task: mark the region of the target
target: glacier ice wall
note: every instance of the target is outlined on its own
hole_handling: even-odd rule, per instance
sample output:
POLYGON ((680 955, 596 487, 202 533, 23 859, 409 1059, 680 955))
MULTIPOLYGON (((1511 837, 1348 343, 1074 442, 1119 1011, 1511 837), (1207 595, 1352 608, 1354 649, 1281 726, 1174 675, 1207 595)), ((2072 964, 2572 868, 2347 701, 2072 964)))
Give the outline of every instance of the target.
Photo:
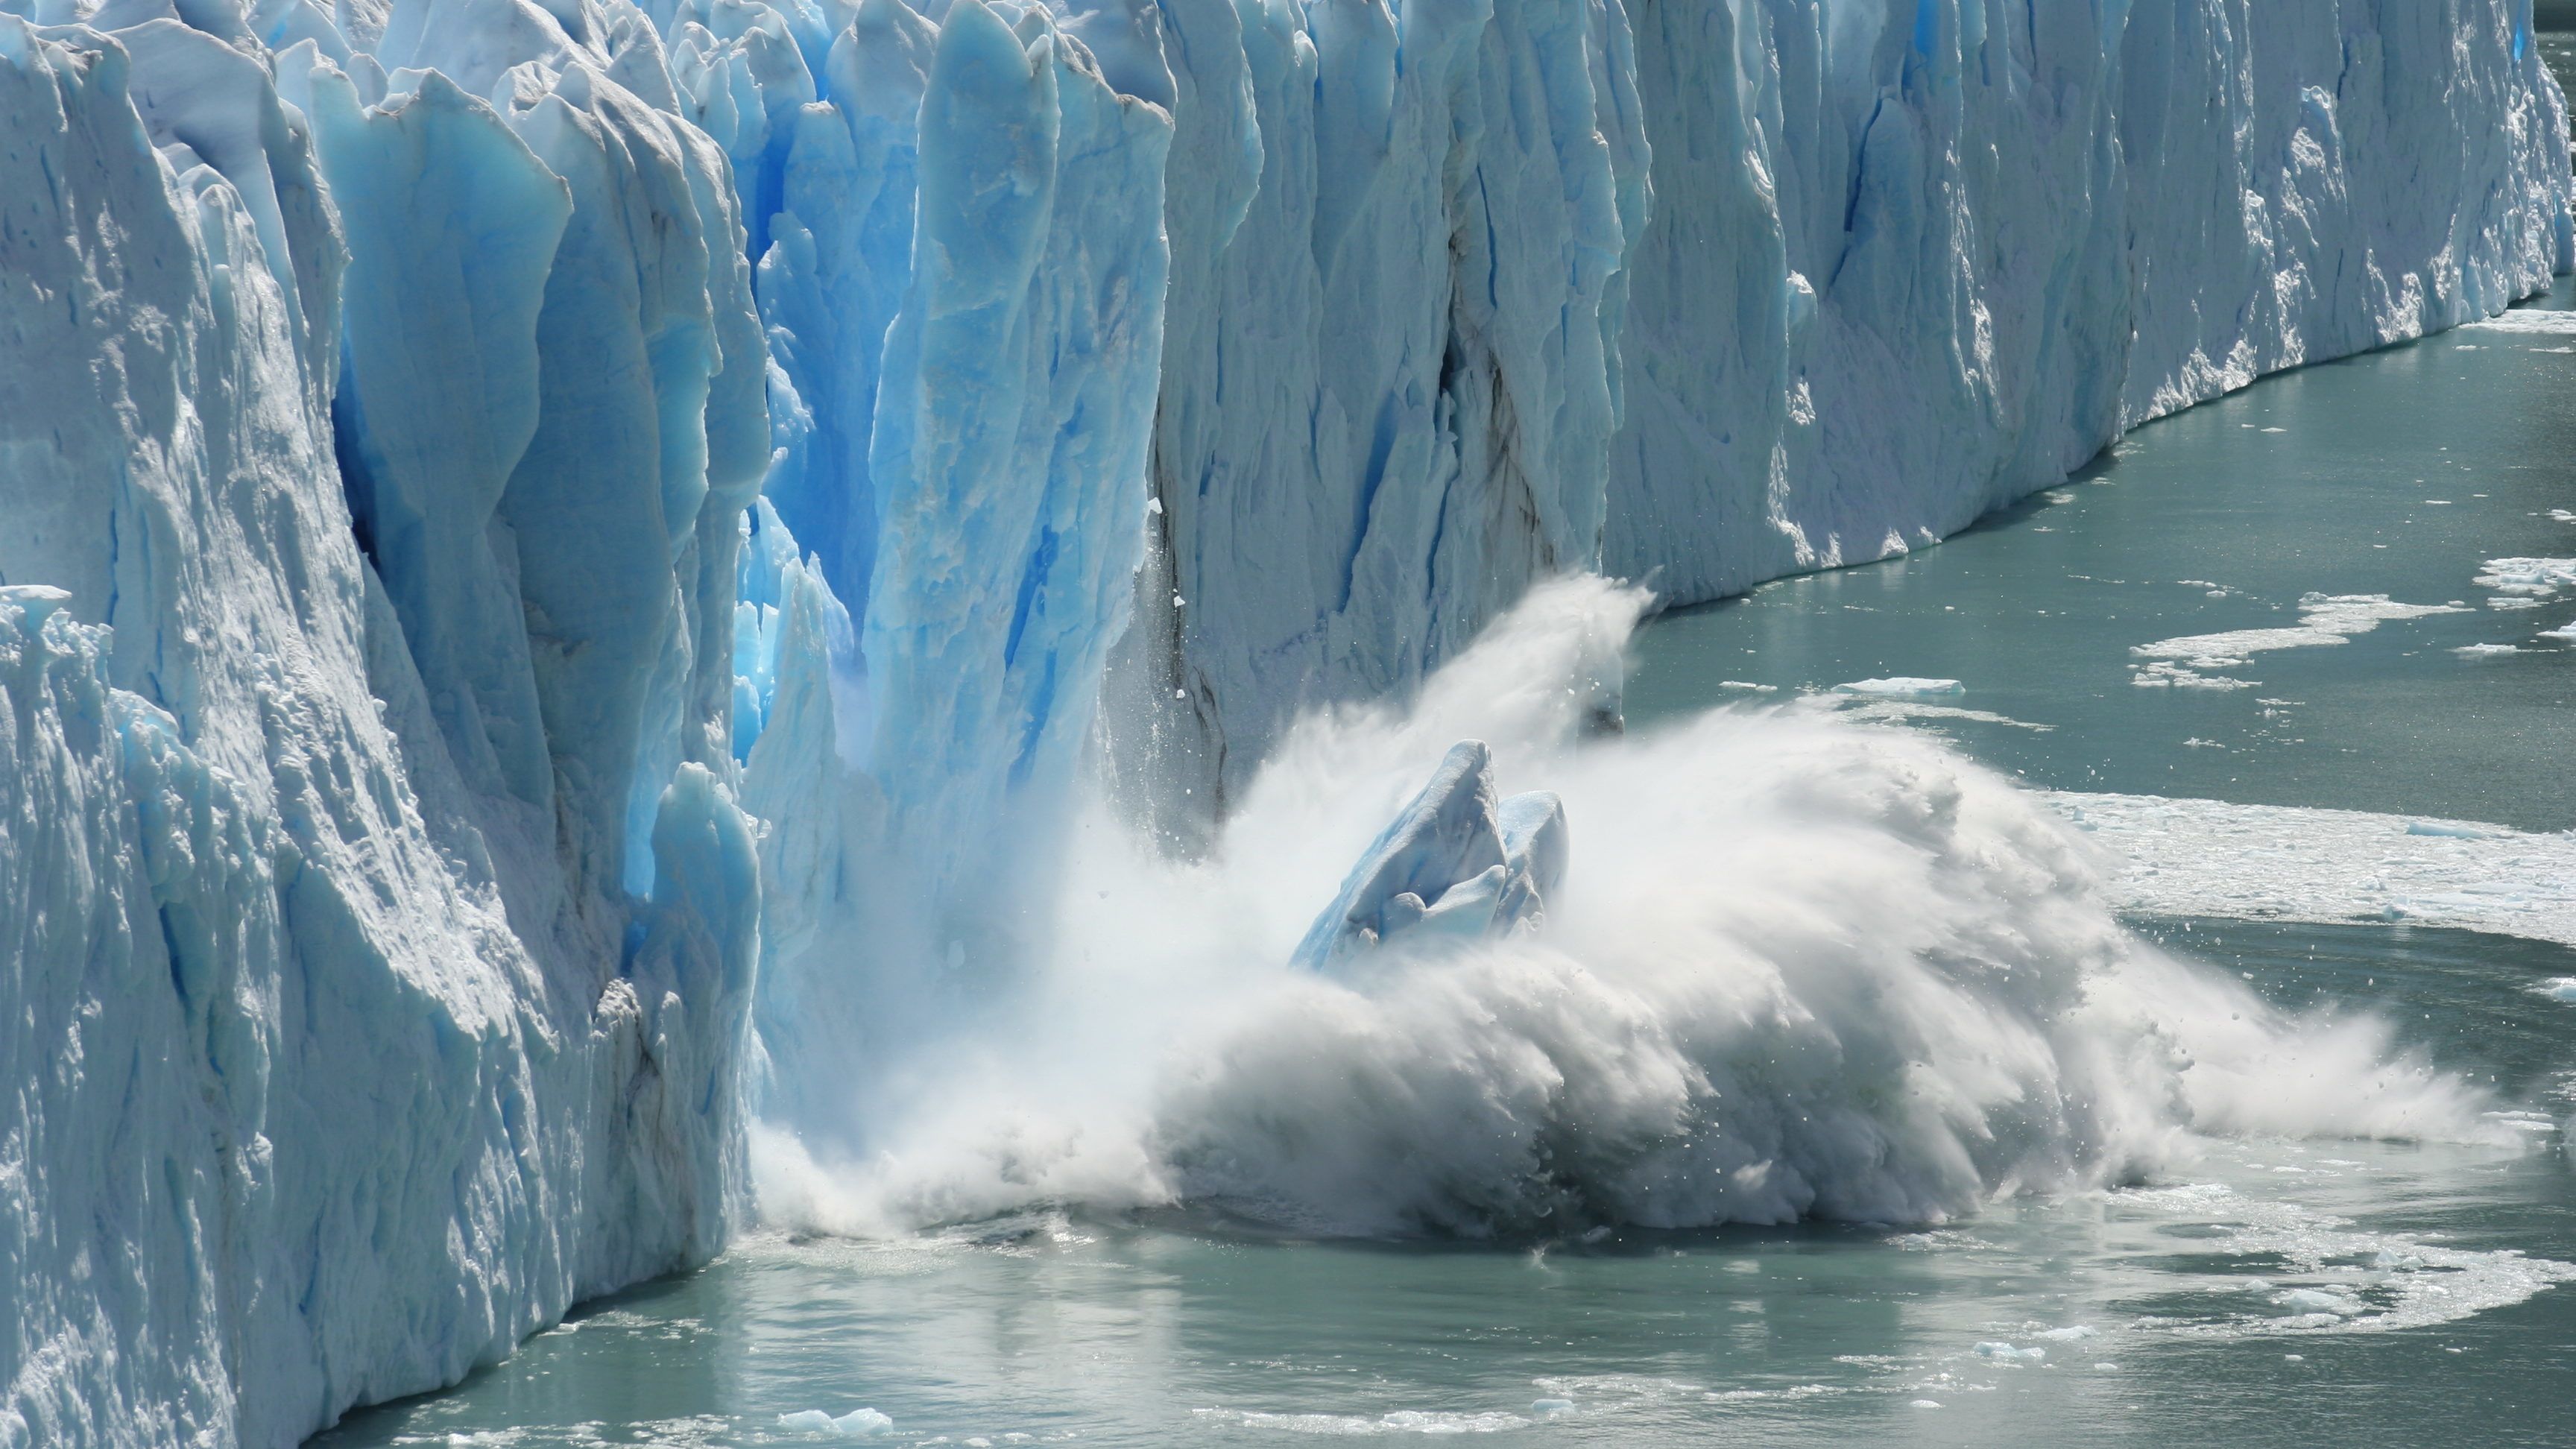
POLYGON ((309 6, 275 20, 301 39, 271 55, 238 12, 134 5, 60 25, 0 20, 0 518, 0 963, 6 963, 6 1211, 0 1211, 0 1438, 23 1442, 289 1443, 357 1403, 448 1384, 584 1297, 703 1259, 720 1246, 740 1192, 739 1060, 758 946, 755 836, 728 783, 736 521, 767 460, 763 359, 721 153, 608 78, 622 58, 553 29, 490 105, 434 73, 383 70, 309 6))
POLYGON ((725 148, 759 256, 753 291, 771 342, 772 462, 739 574, 737 734, 749 807, 774 823, 761 846, 772 901, 759 1010, 764 1110, 825 1140, 851 1131, 889 1049, 970 1008, 1030 924, 1094 717, 1108 650, 1124 628, 1146 535, 1145 469, 1164 348, 1165 188, 1170 80, 1147 8, 1021 10, 966 0, 917 12, 895 0, 866 0, 834 37, 770 6, 681 7, 671 65, 685 107, 725 148))
POLYGON ((1620 418, 1618 348, 1630 252, 1647 218, 1647 136, 1621 0, 1408 4, 1178 1, 1162 7, 1177 93, 1170 230, 1175 258, 1153 461, 1156 548, 1120 673, 1130 711, 1110 721, 1142 787, 1195 791, 1163 813, 1171 826, 1220 811, 1287 716, 1305 703, 1407 689, 1541 576, 1595 565, 1606 504, 1607 443, 1620 418))
POLYGON ((1958 0, 1875 6, 1848 0, 1635 0, 1640 91, 1654 143, 1655 208, 1633 270, 1626 424, 1614 448, 1604 567, 1651 581, 1667 604, 1711 599, 1785 573, 1881 558, 1934 540, 2078 467, 2124 429, 2284 368, 2416 336, 2501 310, 2571 264, 2565 105, 2531 43, 2525 0, 2423 5, 2340 0, 2143 0, 2107 5, 1958 0))
POLYGON ((2349 0, 1607 0, 1591 5, 1201 6, 1161 6, 1176 45, 1175 273, 1155 467, 1159 546, 1131 640, 1120 753, 1197 789, 1166 825, 1223 806, 1289 714, 1307 703, 1407 689, 1537 573, 1591 563, 1687 604, 1781 575, 1914 548, 2079 466, 2125 428, 2284 367, 2402 339, 2498 310, 2570 264, 2565 106, 2532 46, 2524 0, 2421 5, 2349 0))

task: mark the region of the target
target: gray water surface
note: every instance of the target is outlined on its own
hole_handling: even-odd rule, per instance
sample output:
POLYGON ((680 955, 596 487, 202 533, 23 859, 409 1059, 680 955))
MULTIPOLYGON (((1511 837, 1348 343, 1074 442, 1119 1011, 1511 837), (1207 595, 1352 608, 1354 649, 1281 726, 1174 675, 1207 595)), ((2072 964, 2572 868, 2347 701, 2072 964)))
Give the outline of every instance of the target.
MULTIPOLYGON (((2563 1154, 2367 1142, 2231 1142, 2157 1187, 2013 1204, 1938 1230, 1842 1227, 1681 1234, 1617 1232, 1586 1241, 1473 1246, 1255 1240, 1178 1225, 1035 1214, 893 1243, 752 1241, 705 1271, 594 1305, 457 1391, 359 1415, 319 1444, 710 1445, 846 1442, 780 1427, 783 1414, 874 1410, 891 1421, 879 1443, 1291 1444, 1325 1438, 1469 1434, 1501 1443, 1835 1445, 1873 1436, 1923 1443, 2262 1445, 2459 1443, 2565 1445, 2576 1428, 2576 1286, 2529 1293, 2534 1258, 2576 1264, 2576 1181, 2563 1154), (2291 1296, 2304 1291, 2358 1310, 2318 1315, 2291 1296), (2516 1300, 2456 1317, 2479 1294, 2516 1300)), ((2576 1078, 2576 1009, 2531 995, 2531 984, 2576 973, 2576 951, 2504 938, 2400 928, 2267 925, 2147 922, 2149 932, 2254 978, 2285 1007, 2326 999, 2387 1005, 2447 1065, 2495 1075, 2508 1097, 2564 1116, 2576 1078)))

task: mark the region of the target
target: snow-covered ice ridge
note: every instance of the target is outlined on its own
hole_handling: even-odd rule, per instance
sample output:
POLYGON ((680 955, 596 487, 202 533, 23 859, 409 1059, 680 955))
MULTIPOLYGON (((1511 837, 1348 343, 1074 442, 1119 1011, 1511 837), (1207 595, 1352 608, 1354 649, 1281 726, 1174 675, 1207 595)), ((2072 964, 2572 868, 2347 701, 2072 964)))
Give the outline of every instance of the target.
POLYGON ((1832 0, 924 0, 0 0, 0 971, 0 1071, 24 1086, 0 1115, 0 1442, 287 1442, 355 1404, 452 1381, 573 1301, 713 1252, 735 1208, 746 1087, 782 1116, 830 1106, 868 1036, 954 1010, 1025 913, 1105 688, 1116 756, 1177 788, 1175 820, 1217 809, 1300 705, 1408 689, 1541 575, 1608 565, 1684 599, 1908 544, 2059 474, 2129 423, 2285 366, 2494 312, 2569 261, 2564 111, 2515 0, 2395 8, 2314 0, 2142 0, 2120 5, 1832 0))

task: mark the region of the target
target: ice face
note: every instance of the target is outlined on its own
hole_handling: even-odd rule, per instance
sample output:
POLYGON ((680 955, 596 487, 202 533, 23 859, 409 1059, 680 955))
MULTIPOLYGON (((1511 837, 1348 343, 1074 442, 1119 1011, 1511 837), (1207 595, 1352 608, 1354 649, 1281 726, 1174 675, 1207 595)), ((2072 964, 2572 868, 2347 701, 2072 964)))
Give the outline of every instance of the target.
POLYGON ((1388 6, 1179 0, 1162 8, 1177 91, 1169 230, 1175 259, 1154 448, 1155 540, 1122 673, 1135 712, 1119 729, 1140 790, 1168 780, 1176 826, 1232 797, 1291 713, 1315 701, 1407 690, 1538 577, 1595 561, 1606 502, 1606 443, 1618 424, 1628 258, 1647 217, 1647 140, 1625 7, 1582 0, 1388 6))
POLYGON ((2564 105, 2511 3, 2359 14, 2325 1, 2147 0, 2111 8, 1953 0, 1883 8, 1823 0, 1633 0, 1639 95, 1654 151, 1654 208, 1631 265, 1625 422, 1613 448, 1603 565, 1681 603, 1719 597, 1781 574, 1901 554, 2062 476, 2127 428, 2282 369, 2404 339, 2494 313, 2571 265, 2564 105))
POLYGON ((766 459, 761 350, 719 153, 599 77, 615 60, 588 48, 554 54, 507 114, 429 72, 380 73, 336 34, 267 55, 241 15, 213 6, 201 27, 138 13, 52 28, 0 13, 0 333, 13 339, 0 378, 0 717, 0 930, 10 1011, 0 1068, 27 1085, 7 1125, 37 1165, 0 1232, 9 1420, 42 1442, 293 1442, 355 1403, 449 1383, 586 1295, 702 1260, 720 1247, 741 1192, 739 1081, 759 918, 752 831, 726 783, 736 522, 766 459))

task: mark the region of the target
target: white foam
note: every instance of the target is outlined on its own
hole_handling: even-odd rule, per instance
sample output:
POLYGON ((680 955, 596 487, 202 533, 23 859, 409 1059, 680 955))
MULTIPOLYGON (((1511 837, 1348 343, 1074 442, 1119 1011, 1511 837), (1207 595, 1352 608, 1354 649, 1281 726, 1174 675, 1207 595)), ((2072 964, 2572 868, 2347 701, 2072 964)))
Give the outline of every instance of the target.
POLYGON ((1331 1437, 1368 1437, 1403 1434, 1437 1436, 1496 1433, 1531 1427, 1533 1420, 1522 1415, 1502 1412, 1396 1411, 1375 1416, 1202 1409, 1193 1411, 1200 1417, 1228 1421, 1243 1427, 1331 1437))
POLYGON ((1591 692, 1567 685, 1616 651, 1643 597, 1591 580, 1550 585, 1426 686, 1413 708, 1349 708, 1308 719, 1280 747, 1205 858, 1176 862, 1102 815, 1092 821, 1039 935, 1048 950, 1012 995, 923 1049, 910 1087, 871 1102, 870 1153, 858 1162, 811 1162, 775 1135, 755 1139, 765 1211, 780 1226, 895 1233, 1058 1201, 1105 1209, 1187 1201, 1317 1233, 1577 1231, 1602 1220, 1671 1227, 1811 1218, 1923 1224, 1974 1212, 2002 1193, 2082 1188, 2161 1169, 2195 1129, 2493 1138, 2485 1093, 2400 1060, 2364 1020, 2327 1029, 2274 1012, 2241 983, 2172 960, 2122 929, 2083 842, 2038 798, 1922 733, 1858 727, 1816 708, 1732 709, 1606 741, 1582 738, 1591 692), (1535 933, 1382 952, 1365 971, 1291 970, 1292 949, 1359 857, 1455 741, 1488 743, 1503 791, 1555 790, 1572 826, 1574 861, 1535 933))
POLYGON ((2132 668, 2132 684, 2139 687, 2165 687, 2228 691, 2259 687, 2261 681, 2207 673, 2168 661, 2158 660, 2132 668))
POLYGON ((2526 1256, 2518 1250, 2471 1250, 2359 1228, 2347 1220, 2287 1202, 2265 1201, 2217 1184, 2188 1184, 2114 1194, 2122 1204, 2169 1213, 2177 1219, 2220 1229, 2195 1245, 2197 1252, 2264 1263, 2265 1275, 2235 1281, 2251 1303, 2184 1319, 2148 1319, 2149 1329, 2190 1337, 2228 1339, 2321 1333, 2376 1333, 2436 1326, 2524 1301, 2557 1284, 2576 1281, 2576 1264, 2526 1256))
POLYGON ((1981 723, 2041 733, 2054 731, 2053 725, 2016 719, 1999 713, 1927 702, 1925 697, 1859 694, 1832 691, 1799 696, 1790 707, 1832 712, 1847 720, 1885 724, 1928 724, 1937 730, 1941 722, 1981 723))

